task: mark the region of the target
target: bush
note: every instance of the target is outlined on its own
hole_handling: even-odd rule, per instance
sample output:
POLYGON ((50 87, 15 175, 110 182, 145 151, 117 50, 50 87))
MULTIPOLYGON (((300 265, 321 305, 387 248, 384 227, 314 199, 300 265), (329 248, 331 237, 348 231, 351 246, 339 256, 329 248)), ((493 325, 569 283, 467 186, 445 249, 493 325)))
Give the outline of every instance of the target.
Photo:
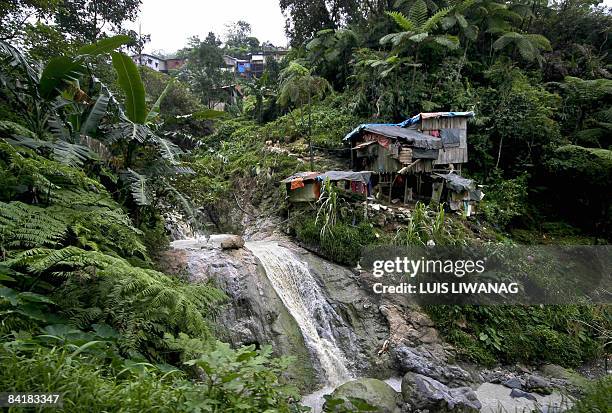
POLYGON ((192 382, 180 371, 168 365, 157 366, 115 358, 113 367, 105 363, 109 361, 97 356, 92 350, 96 342, 91 342, 79 348, 58 347, 48 348, 37 346, 28 350, 15 350, 10 345, 0 349, 0 386, 4 391, 17 392, 45 392, 62 394, 63 411, 72 412, 78 411, 99 412, 110 411, 133 412, 153 411, 158 412, 244 412, 267 411, 284 412, 297 411, 297 407, 289 401, 300 397, 293 387, 279 384, 278 378, 290 360, 270 358, 271 348, 255 350, 253 346, 232 350, 227 344, 218 343, 199 359, 191 360, 186 364, 196 366, 202 371, 202 382, 192 382))
POLYGON ((610 411, 610 406, 612 406, 612 376, 606 376, 592 384, 585 395, 568 411, 574 413, 605 413, 610 411))
POLYGON ((523 362, 540 363, 548 362, 570 367, 574 367, 601 354, 604 345, 598 339, 602 333, 593 326, 603 325, 610 331, 610 310, 605 307, 565 305, 561 306, 448 306, 427 306, 426 310, 435 322, 443 336, 456 347, 462 358, 484 364, 523 362))
POLYGON ((393 241, 395 245, 411 246, 416 245, 426 245, 430 241, 434 241, 436 245, 453 245, 465 243, 466 237, 465 231, 462 226, 448 219, 443 204, 439 204, 436 209, 421 202, 417 202, 407 227, 401 229, 397 232, 393 241))
POLYGON ((612 205, 610 195, 612 191, 612 150, 588 148, 571 145, 567 145, 558 148, 549 155, 543 166, 542 182, 547 188, 543 195, 548 204, 552 214, 577 225, 590 232, 610 239, 612 235, 612 205), (572 186, 567 186, 570 181, 572 186))
POLYGON ((361 249, 365 246, 377 243, 378 238, 374 229, 369 223, 363 222, 355 226, 352 226, 341 222, 328 229, 322 237, 321 234, 321 226, 317 225, 314 218, 304 220, 296 227, 296 235, 299 240, 309 246, 320 250, 321 254, 325 257, 337 263, 347 265, 355 265, 359 259, 361 254, 361 249))
POLYGON ((485 197, 481 204, 481 208, 484 213, 486 219, 494 225, 502 229, 506 228, 514 218, 524 215, 527 207, 527 194, 528 190, 527 179, 527 175, 522 175, 513 179, 503 179, 499 174, 495 174, 492 182, 487 188, 485 197))

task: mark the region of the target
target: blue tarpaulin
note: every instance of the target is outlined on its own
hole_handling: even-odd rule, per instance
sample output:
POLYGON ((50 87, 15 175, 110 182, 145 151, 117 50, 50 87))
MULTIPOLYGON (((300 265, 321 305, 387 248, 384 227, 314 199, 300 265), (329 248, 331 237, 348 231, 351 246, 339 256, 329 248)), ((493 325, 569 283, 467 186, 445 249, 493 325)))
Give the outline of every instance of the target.
POLYGON ((373 129, 383 127, 394 127, 407 128, 419 122, 423 118, 452 117, 474 117, 474 112, 470 111, 471 112, 443 112, 421 113, 400 123, 395 124, 391 123, 381 124, 372 123, 368 124, 362 124, 358 126, 344 137, 343 140, 349 140, 360 133, 363 130, 373 129))
POLYGON ((428 118, 451 117, 474 117, 474 112, 470 111, 471 112, 442 112, 424 113, 420 113, 396 125, 402 127, 408 127, 420 122, 422 118, 426 119, 428 118))

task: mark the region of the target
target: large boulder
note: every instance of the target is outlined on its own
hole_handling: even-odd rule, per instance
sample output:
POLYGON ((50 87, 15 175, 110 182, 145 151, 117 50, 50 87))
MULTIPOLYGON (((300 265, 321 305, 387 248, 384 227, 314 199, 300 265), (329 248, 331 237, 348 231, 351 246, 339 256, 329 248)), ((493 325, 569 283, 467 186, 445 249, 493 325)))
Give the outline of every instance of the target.
POLYGON ((344 400, 344 408, 357 410, 357 406, 352 405, 349 399, 354 398, 361 399, 370 405, 377 408, 379 413, 400 413, 399 403, 401 402, 399 394, 388 384, 380 380, 369 378, 362 378, 347 382, 335 389, 330 398, 334 400, 340 399, 344 400))
POLYGON ((432 412, 463 412, 468 413, 478 412, 482 406, 473 390, 468 387, 450 388, 442 383, 432 378, 420 374, 412 373, 408 373, 402 378, 401 388, 402 396, 405 403, 413 410, 428 410, 432 412))
POLYGON ((241 236, 235 235, 225 235, 223 239, 221 239, 220 244, 221 248, 224 249, 239 249, 243 247, 245 243, 244 240, 241 236))
POLYGON ((433 354, 420 349, 412 348, 405 346, 401 346, 393 350, 396 361, 401 372, 404 373, 410 372, 419 374, 430 377, 445 384, 455 386, 464 386, 472 381, 470 374, 459 366, 446 364, 445 360, 440 360, 433 354))
POLYGON ((527 376, 525 385, 525 389, 531 392, 535 392, 544 395, 548 395, 552 393, 552 390, 550 382, 540 376, 533 374, 527 376))
POLYGON ((390 335, 389 339, 391 347, 395 347, 403 345, 413 347, 423 344, 430 345, 440 345, 442 342, 436 329, 433 321, 425 314, 412 308, 402 308, 396 305, 381 305, 379 309, 382 315, 384 315, 389 325, 390 335))

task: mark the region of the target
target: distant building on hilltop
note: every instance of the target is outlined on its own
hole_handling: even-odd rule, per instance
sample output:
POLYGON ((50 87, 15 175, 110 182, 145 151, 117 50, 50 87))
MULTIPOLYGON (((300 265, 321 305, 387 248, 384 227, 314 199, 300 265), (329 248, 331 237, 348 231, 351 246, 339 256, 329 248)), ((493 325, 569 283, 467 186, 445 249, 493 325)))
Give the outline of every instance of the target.
POLYGON ((166 73, 170 70, 177 70, 181 68, 185 63, 185 59, 173 57, 174 58, 163 58, 148 54, 138 54, 130 56, 135 63, 140 66, 145 66, 159 72, 166 73))
MULTIPOLYGON (((249 78, 256 78, 262 75, 266 66, 266 59, 270 57, 276 61, 279 61, 287 54, 288 50, 278 48, 271 50, 265 50, 249 53, 246 59, 239 59, 229 55, 223 55, 224 62, 221 70, 229 72, 238 77, 249 78)), ((138 65, 148 67, 159 72, 168 73, 168 71, 181 69, 185 63, 186 59, 177 57, 163 58, 150 54, 141 53, 131 56, 132 60, 138 65)))
POLYGON ((239 77, 248 78, 256 78, 262 75, 266 67, 267 62, 266 59, 270 57, 278 62, 286 55, 288 51, 283 49, 278 49, 274 50, 264 50, 247 54, 247 59, 239 59, 228 55, 224 55, 224 67, 221 69, 232 73, 239 77))

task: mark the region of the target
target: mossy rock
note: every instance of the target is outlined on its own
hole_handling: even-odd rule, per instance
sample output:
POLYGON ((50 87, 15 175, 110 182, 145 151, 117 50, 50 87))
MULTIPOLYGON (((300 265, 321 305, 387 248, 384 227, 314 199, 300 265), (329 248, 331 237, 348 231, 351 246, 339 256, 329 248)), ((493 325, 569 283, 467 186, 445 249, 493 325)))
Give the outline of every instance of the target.
POLYGON ((400 396, 392 387, 383 381, 371 378, 362 378, 350 381, 336 388, 326 403, 328 410, 331 405, 340 400, 344 400, 344 408, 350 411, 361 411, 360 406, 362 401, 373 407, 377 408, 379 413, 400 413, 398 405, 400 401, 400 396))

